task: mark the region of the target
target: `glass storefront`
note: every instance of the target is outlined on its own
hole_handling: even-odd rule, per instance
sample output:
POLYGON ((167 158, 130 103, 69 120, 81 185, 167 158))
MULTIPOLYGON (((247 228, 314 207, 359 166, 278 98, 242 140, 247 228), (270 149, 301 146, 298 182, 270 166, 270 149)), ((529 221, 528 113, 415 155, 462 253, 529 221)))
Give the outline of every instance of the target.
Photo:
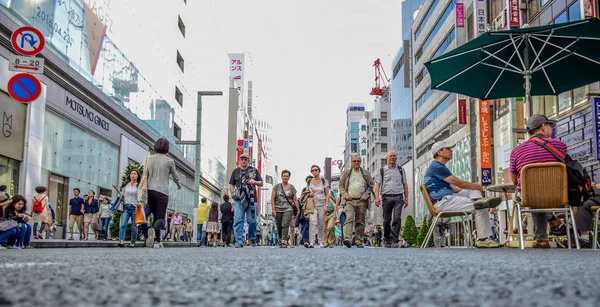
POLYGON ((68 199, 73 196, 72 189, 79 188, 82 195, 90 190, 94 191, 98 198, 100 191, 104 194, 111 194, 103 196, 112 196, 112 185, 117 184, 119 179, 118 172, 119 152, 117 147, 90 133, 59 117, 52 112, 46 111, 45 117, 42 166, 42 182, 49 187, 48 198, 52 201, 57 212, 56 221, 59 226, 66 225, 68 210, 64 210, 68 204, 68 199))
POLYGON ((7 185, 7 192, 12 196, 18 194, 19 176, 19 171, 20 163, 19 161, 2 156, 0 156, 0 185, 7 185))

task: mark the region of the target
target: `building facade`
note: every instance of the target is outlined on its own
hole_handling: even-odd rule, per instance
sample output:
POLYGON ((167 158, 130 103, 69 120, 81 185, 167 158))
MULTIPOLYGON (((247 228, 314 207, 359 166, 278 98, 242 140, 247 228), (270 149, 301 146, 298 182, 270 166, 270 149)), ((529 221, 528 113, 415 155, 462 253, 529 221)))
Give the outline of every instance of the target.
POLYGON ((342 169, 345 169, 351 167, 351 157, 355 155, 359 154, 359 139, 360 121, 364 118, 365 114, 365 104, 361 103, 350 103, 347 109, 346 114, 347 114, 345 139, 344 148, 343 161, 343 165, 342 169))
MULTIPOLYGON (((128 59, 111 38, 112 33, 127 31, 112 20, 107 1, 47 1, 39 4, 34 1, 13 1, 10 5, 0 1, 0 79, 0 108, 4 118, 4 130, 0 155, 0 184, 8 185, 11 195, 22 194, 31 200, 36 186, 47 186, 49 199, 56 210, 57 238, 63 237, 68 225, 68 199, 72 197, 72 189, 78 187, 84 192, 91 190, 98 196, 115 197, 112 185, 119 184, 127 165, 134 162, 143 164, 152 150, 155 140, 163 136, 171 142, 170 156, 175 160, 183 188, 179 190, 170 182, 170 209, 192 217, 194 213, 194 147, 186 148, 176 144, 177 139, 195 139, 195 130, 185 124, 196 122, 183 119, 187 100, 191 109, 195 109, 195 94, 167 95, 142 75, 143 70, 128 59), (37 76, 42 84, 42 93, 38 99, 27 105, 19 104, 7 95, 7 80, 15 74, 8 70, 8 58, 14 52, 10 46, 10 36, 14 30, 25 24, 38 28, 46 38, 46 46, 40 55, 46 62, 44 73, 37 76), (90 41, 86 38, 97 31, 98 24, 107 31, 100 41, 90 41), (10 148, 3 144, 17 144, 10 148)), ((210 199, 219 199, 220 187, 224 182, 224 167, 216 158, 206 154, 203 160, 203 179, 201 183, 201 194, 210 199), (205 161, 213 167, 204 167, 205 161)), ((185 11, 185 2, 173 6, 172 11, 185 11)), ((179 36, 183 34, 177 23, 170 25, 179 36)), ((183 72, 174 56, 171 65, 183 72)), ((165 83, 172 79, 165 74, 165 83)))

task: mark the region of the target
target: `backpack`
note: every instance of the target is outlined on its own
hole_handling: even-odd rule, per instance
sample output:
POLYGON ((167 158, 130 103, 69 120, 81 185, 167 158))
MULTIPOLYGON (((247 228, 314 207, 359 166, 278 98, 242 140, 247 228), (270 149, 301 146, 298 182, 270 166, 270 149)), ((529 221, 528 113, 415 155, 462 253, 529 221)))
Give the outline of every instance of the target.
POLYGON ((555 158, 566 165, 568 180, 568 201, 570 206, 583 206, 583 203, 595 195, 590 178, 587 172, 579 162, 573 159, 567 154, 558 149, 546 140, 541 139, 537 137, 533 137, 529 140, 542 147, 552 154, 555 158))
MULTIPOLYGON (((399 170, 401 177, 401 182, 402 184, 405 180, 404 177, 404 171, 402 167, 398 165, 397 164, 397 169, 399 170)), ((380 170, 381 180, 381 191, 383 191, 384 175, 384 169, 383 166, 380 170)))
POLYGON ((42 202, 46 197, 45 195, 42 199, 38 200, 38 199, 34 197, 33 208, 32 207, 32 212, 38 214, 43 212, 43 206, 42 202))

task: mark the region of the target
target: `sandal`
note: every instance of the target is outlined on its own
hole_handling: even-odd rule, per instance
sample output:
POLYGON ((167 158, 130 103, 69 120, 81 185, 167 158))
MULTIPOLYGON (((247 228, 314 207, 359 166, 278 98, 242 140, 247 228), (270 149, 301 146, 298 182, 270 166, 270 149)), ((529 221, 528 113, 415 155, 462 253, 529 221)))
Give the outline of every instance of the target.
POLYGON ((72 237, 71 236, 68 240, 72 241, 73 240, 75 239, 72 237))
POLYGON ((130 248, 134 248, 135 246, 134 242, 133 244, 132 242, 129 246, 130 248))
POLYGON ((120 248, 124 247, 124 243, 120 242, 118 243, 118 247, 122 247, 120 248))

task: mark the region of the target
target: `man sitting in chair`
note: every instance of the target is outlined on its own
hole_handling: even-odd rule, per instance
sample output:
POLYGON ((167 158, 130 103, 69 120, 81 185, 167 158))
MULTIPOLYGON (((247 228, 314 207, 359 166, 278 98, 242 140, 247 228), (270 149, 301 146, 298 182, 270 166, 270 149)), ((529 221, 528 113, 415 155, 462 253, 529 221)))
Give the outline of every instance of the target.
MULTIPOLYGON (((543 147, 533 142, 528 141, 520 144, 512 150, 510 157, 510 169, 512 182, 517 186, 516 195, 517 201, 520 202, 520 193, 521 181, 520 174, 523 167, 529 164, 549 162, 559 162, 554 156, 543 147)), ((553 128, 556 122, 548 119, 544 115, 536 114, 530 117, 526 123, 526 128, 531 137, 535 136, 547 141, 562 152, 567 153, 567 146, 562 142, 552 138, 553 128)), ((533 221, 535 234, 534 239, 533 248, 549 248, 547 226, 550 213, 531 213, 533 221)))
POLYGON ((474 245, 479 248, 496 248, 502 246, 489 238, 493 235, 492 234, 488 209, 497 207, 502 201, 500 197, 492 198, 483 198, 482 193, 483 189, 482 185, 461 180, 454 176, 446 166, 447 162, 452 159, 454 145, 450 145, 443 141, 436 143, 432 146, 431 153, 434 159, 426 171, 424 179, 424 183, 432 202, 437 210, 441 211, 468 212, 474 213, 476 230, 478 238, 474 245))

